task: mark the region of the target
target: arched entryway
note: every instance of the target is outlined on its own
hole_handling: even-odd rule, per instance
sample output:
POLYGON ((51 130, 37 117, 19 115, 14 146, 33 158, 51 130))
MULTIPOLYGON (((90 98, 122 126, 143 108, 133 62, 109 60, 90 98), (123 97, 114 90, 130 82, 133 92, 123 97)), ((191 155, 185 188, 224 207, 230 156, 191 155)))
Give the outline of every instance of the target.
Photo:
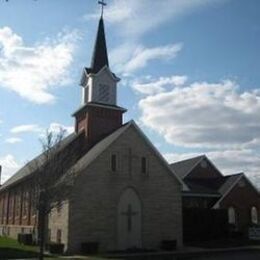
POLYGON ((123 250, 131 248, 142 248, 141 240, 142 216, 141 217, 142 211, 141 202, 139 197, 136 192, 133 188, 127 188, 122 194, 119 200, 118 208, 117 210, 118 228, 117 232, 118 234, 117 238, 118 242, 118 249, 123 250))

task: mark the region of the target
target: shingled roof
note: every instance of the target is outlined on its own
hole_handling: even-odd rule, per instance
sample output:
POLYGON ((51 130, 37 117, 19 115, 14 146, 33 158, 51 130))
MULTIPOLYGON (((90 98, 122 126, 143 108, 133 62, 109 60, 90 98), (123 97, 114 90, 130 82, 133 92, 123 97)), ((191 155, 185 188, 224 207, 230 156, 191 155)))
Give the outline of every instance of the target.
POLYGON ((217 207, 219 202, 226 196, 239 181, 244 176, 247 180, 258 193, 258 191, 250 181, 246 177, 244 173, 240 173, 229 175, 223 176, 222 174, 206 156, 202 155, 203 156, 199 156, 185 160, 170 164, 171 169, 182 179, 189 189, 189 190, 185 192, 186 195, 193 196, 196 194, 196 196, 202 196, 209 195, 207 196, 215 195, 220 197, 214 206, 215 209, 217 207), (207 159, 216 170, 220 173, 218 177, 210 178, 184 178, 191 172, 194 167, 200 163, 203 159, 207 159))
POLYGON ((243 173, 239 173, 237 174, 229 175, 224 177, 224 181, 223 185, 219 188, 219 191, 223 196, 234 184, 235 183, 243 176, 243 173))
MULTIPOLYGON (((43 154, 44 153, 42 153, 30 161, 26 164, 12 176, 5 182, 3 184, 0 189, 0 192, 5 189, 25 179, 26 178, 31 176, 35 170, 35 167, 41 167, 45 162, 45 158, 43 154)), ((81 133, 77 134, 73 133, 63 139, 59 144, 58 149, 55 150, 55 154, 62 150, 69 145, 81 137, 81 133)))
MULTIPOLYGON (((72 166, 74 172, 78 173, 83 169, 87 168, 100 154, 104 151, 124 132, 129 128, 132 122, 133 121, 130 121, 106 137, 100 141, 95 145, 84 155, 78 160, 74 166, 72 166)), ((66 174, 61 178, 60 182, 61 181, 65 178, 66 178, 66 174)), ((68 172, 69 175, 71 171, 72 172, 71 168, 68 172)))
POLYGON ((91 66, 88 70, 92 72, 92 73, 96 73, 98 72, 105 66, 109 67, 109 63, 108 58, 106 43, 104 25, 103 18, 101 17, 99 21, 98 29, 92 58, 91 66))
POLYGON ((170 164, 170 168, 182 179, 184 179, 189 173, 199 162, 205 158, 205 155, 200 155, 202 156, 199 156, 192 158, 180 161, 170 164))

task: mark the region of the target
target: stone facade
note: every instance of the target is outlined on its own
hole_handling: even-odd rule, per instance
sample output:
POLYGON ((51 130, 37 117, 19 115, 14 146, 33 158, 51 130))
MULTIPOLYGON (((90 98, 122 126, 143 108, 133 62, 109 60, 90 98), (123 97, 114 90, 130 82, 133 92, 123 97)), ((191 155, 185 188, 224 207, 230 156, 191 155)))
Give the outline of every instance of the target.
POLYGON ((69 203, 70 202, 66 201, 62 203, 60 208, 54 208, 49 215, 48 222, 48 239, 50 242, 61 243, 65 245, 65 251, 67 250, 68 240, 68 228, 69 220, 68 222, 69 212, 69 203))
POLYGON ((101 251, 113 250, 117 249, 117 207, 119 202, 120 196, 124 190, 130 187, 134 189, 141 199, 142 207, 142 248, 152 249, 159 248, 161 240, 177 240, 178 247, 182 247, 182 221, 181 184, 169 169, 166 164, 151 147, 134 126, 131 126, 86 169, 82 171, 76 182, 71 200, 69 204, 69 222, 68 251, 75 252, 80 249, 81 243, 94 241, 99 242, 101 251), (111 154, 117 154, 118 167, 115 172, 111 171, 111 154), (148 162, 147 173, 141 173, 141 158, 146 157, 148 162))

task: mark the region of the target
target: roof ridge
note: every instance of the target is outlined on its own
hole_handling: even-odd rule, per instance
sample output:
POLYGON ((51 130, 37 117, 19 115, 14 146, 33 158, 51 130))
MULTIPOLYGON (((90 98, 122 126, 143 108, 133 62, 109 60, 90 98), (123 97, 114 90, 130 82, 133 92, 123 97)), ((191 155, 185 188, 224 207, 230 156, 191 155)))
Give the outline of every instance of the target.
POLYGON ((206 155, 204 154, 202 155, 200 155, 193 157, 182 160, 177 161, 173 163, 170 163, 170 165, 173 165, 179 163, 188 161, 192 160, 206 157, 206 155))

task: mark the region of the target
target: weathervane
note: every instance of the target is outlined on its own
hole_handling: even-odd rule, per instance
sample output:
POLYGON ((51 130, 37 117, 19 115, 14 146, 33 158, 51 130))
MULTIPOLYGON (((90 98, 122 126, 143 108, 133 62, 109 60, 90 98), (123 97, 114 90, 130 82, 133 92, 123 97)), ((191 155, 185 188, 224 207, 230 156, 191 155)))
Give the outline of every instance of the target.
POLYGON ((101 5, 101 17, 103 17, 103 10, 104 6, 108 5, 103 1, 105 0, 100 0, 102 1, 97 1, 99 2, 97 3, 101 5))

